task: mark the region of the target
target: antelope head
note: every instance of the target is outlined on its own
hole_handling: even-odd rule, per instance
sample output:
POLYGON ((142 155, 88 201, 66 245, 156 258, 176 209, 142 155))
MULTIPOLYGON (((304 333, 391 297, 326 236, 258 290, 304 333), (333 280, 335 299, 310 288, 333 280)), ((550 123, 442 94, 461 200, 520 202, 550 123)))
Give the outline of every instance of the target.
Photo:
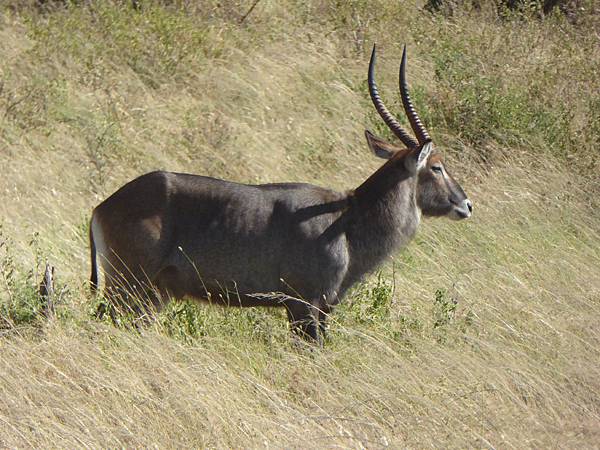
POLYGON ((404 47, 399 76, 399 87, 404 109, 416 139, 409 134, 392 115, 384 104, 378 92, 374 77, 374 69, 376 57, 376 49, 374 45, 369 66, 368 78, 369 92, 376 109, 382 118, 394 134, 398 137, 405 147, 398 146, 377 137, 367 130, 365 134, 370 147, 377 156, 389 160, 388 164, 398 165, 416 178, 416 191, 415 195, 417 204, 423 215, 436 217, 443 216, 458 220, 470 217, 472 212, 472 204, 461 187, 454 179, 446 168, 441 154, 437 152, 427 131, 421 121, 413 105, 409 95, 405 74, 406 64, 406 46, 404 47))

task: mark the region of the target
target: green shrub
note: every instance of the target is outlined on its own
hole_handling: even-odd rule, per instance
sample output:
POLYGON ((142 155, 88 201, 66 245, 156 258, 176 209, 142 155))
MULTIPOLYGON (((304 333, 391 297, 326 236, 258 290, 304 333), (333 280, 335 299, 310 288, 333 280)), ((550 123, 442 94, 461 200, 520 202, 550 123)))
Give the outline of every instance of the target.
MULTIPOLYGON (((38 280, 37 278, 41 268, 39 254, 36 249, 36 257, 38 263, 34 269, 26 271, 17 266, 13 252, 14 244, 2 234, 0 228, 0 275, 1 279, 0 298, 0 328, 12 328, 37 322, 45 305, 39 293, 38 280)), ((29 244, 37 249, 37 235, 35 235, 29 244)))

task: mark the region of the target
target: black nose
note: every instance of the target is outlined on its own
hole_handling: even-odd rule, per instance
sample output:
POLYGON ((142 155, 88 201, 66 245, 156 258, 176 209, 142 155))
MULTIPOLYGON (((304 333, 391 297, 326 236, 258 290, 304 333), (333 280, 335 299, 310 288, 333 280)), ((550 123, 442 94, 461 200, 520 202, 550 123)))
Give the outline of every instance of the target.
POLYGON ((472 212, 473 208, 472 206, 472 202, 469 200, 467 200, 467 205, 469 212, 472 212))

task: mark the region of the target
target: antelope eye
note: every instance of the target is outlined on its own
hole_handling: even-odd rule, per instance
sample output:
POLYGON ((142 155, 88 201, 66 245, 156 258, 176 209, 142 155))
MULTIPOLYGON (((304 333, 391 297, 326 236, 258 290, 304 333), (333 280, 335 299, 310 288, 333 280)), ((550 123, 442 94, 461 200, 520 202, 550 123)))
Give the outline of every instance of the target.
POLYGON ((442 173, 442 167, 437 165, 431 167, 431 170, 437 173, 442 173))

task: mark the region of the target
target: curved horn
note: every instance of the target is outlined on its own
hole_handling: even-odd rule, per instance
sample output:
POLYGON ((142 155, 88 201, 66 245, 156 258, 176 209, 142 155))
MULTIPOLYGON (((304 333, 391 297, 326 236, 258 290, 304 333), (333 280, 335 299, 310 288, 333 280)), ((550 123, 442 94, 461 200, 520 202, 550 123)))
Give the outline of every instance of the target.
POLYGON ((400 91, 404 108, 412 128, 420 144, 422 144, 426 141, 431 139, 427 131, 421 121, 411 101, 405 76, 406 62, 406 44, 404 48, 400 67, 399 82, 400 91))
POLYGON ((418 147, 418 142, 404 130, 400 124, 392 115, 385 106, 379 94, 374 78, 374 69, 376 57, 376 47, 374 44, 369 64, 368 79, 369 93, 376 109, 379 114, 391 130, 404 144, 410 148, 418 147))

